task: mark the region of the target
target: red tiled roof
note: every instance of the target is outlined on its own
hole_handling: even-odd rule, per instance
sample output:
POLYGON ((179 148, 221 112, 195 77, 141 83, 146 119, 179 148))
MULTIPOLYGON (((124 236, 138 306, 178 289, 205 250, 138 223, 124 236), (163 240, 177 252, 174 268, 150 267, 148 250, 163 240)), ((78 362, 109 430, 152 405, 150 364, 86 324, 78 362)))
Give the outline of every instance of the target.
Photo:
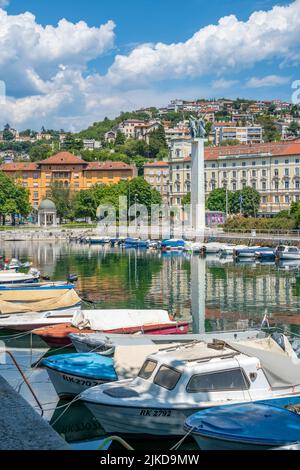
POLYGON ((145 164, 144 167, 168 167, 168 162, 164 161, 156 161, 154 162, 150 162, 145 164))
POLYGON ((209 148, 205 148, 205 160, 215 160, 221 157, 239 155, 250 155, 268 154, 276 156, 300 155, 300 141, 295 141, 291 142, 274 142, 261 144, 245 145, 229 146, 209 148))
POLYGON ((47 159, 44 160, 39 163, 41 165, 50 165, 55 164, 53 165, 61 164, 66 165, 71 164, 69 165, 83 164, 87 164, 85 161, 69 152, 60 152, 55 155, 52 156, 47 159))
POLYGON ((90 162, 85 170, 89 171, 94 170, 122 170, 126 169, 128 170, 133 169, 133 167, 123 162, 115 161, 105 161, 101 162, 90 162))
POLYGON ((38 165, 35 163, 30 162, 26 163, 21 162, 19 163, 5 163, 0 166, 0 170, 2 171, 9 172, 28 171, 34 171, 38 170, 38 165))

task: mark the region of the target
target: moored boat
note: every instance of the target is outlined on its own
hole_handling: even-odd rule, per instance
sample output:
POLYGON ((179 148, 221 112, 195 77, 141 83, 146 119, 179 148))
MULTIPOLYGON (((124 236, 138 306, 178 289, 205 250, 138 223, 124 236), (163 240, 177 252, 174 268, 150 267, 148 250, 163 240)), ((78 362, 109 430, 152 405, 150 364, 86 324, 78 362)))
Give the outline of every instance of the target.
POLYGON ((185 247, 186 243, 184 240, 180 239, 170 239, 166 240, 163 240, 161 243, 160 247, 162 251, 183 251, 185 247))
POLYGON ((34 269, 30 269, 30 271, 26 274, 17 272, 9 271, 4 271, 0 272, 0 285, 6 284, 35 283, 39 281, 40 277, 40 273, 38 270, 34 269))
POLYGON ((188 322, 179 322, 171 320, 167 311, 159 310, 132 310, 82 310, 77 312, 69 323, 34 330, 33 333, 38 335, 50 346, 64 345, 69 344, 70 340, 67 336, 72 333, 87 332, 85 333, 97 332, 131 334, 141 332, 147 334, 155 334, 159 335, 170 334, 187 334, 189 325, 188 322))
POLYGON ((0 285, 0 300, 19 302, 26 302, 39 301, 58 297, 66 293, 70 290, 75 288, 74 284, 62 282, 52 282, 50 283, 38 283, 22 284, 4 285, 0 285))
POLYGON ((201 450, 268 450, 281 448, 298 445, 300 442, 300 416, 294 412, 260 403, 248 403, 239 405, 210 408, 197 413, 189 417, 185 423, 185 430, 191 433, 201 450))
POLYGON ((291 246, 279 245, 276 249, 276 257, 280 260, 300 260, 300 249, 296 246, 291 246))
POLYGON ((176 436, 185 434, 183 426, 187 417, 203 409, 219 406, 260 401, 280 407, 300 404, 300 362, 287 339, 284 336, 284 349, 270 337, 269 338, 223 343, 216 342, 211 344, 202 343, 176 348, 150 355, 146 360, 138 376, 134 379, 120 381, 91 388, 81 394, 81 399, 108 433, 116 433, 133 435, 140 437, 147 435, 166 436, 176 436))

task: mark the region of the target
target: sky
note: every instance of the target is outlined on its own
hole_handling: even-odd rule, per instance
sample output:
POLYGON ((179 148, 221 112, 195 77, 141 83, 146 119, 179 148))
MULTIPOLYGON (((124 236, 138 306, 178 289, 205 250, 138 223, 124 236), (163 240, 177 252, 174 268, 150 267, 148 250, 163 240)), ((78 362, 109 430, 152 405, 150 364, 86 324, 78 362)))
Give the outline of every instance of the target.
POLYGON ((230 98, 277 99, 291 101, 293 92, 292 83, 300 78, 300 0, 191 0, 83 0, 0 0, 0 91, 5 97, 0 95, 0 127, 7 123, 18 129, 32 128, 39 131, 42 127, 78 131, 107 116, 113 117, 122 112, 150 106, 166 106, 172 98, 190 99, 226 97, 230 98))

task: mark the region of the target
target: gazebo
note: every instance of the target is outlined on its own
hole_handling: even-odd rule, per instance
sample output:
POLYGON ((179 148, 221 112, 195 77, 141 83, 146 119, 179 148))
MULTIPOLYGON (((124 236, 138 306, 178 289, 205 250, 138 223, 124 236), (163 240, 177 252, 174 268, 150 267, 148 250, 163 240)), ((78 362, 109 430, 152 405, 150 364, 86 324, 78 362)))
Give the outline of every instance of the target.
POLYGON ((38 209, 38 225, 41 226, 46 226, 44 227, 51 226, 56 227, 57 225, 57 211, 54 202, 49 199, 44 199, 41 203, 38 209))

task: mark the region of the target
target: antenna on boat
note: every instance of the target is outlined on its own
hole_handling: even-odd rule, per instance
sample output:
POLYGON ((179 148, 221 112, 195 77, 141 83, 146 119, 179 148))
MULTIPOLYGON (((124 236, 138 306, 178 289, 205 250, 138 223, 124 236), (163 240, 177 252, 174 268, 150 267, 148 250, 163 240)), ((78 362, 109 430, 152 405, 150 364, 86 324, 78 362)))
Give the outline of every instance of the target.
POLYGON ((267 309, 265 309, 265 314, 262 321, 260 329, 263 329, 264 325, 266 325, 268 329, 269 328, 270 328, 268 313, 267 309))

